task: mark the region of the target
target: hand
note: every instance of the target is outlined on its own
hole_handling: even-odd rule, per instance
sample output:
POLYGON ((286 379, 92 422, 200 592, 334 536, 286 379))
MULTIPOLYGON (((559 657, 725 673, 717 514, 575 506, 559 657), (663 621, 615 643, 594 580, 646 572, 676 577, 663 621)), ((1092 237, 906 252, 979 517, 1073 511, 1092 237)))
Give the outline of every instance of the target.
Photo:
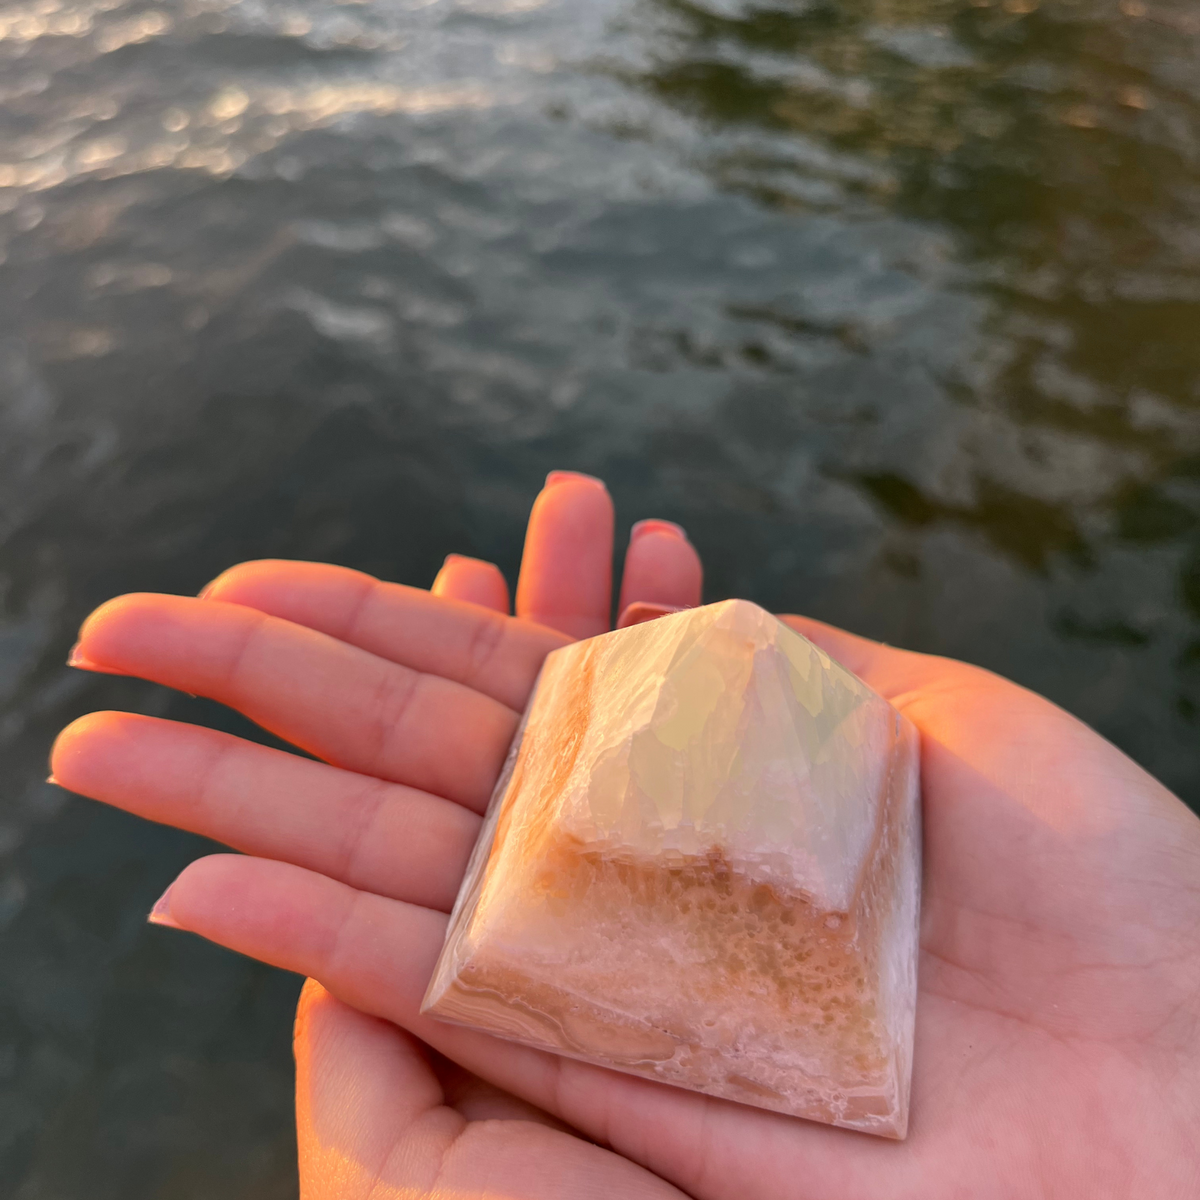
MULTIPOLYGON (((118 714, 95 714, 65 731, 54 753, 55 776, 72 789, 222 839, 256 857, 212 856, 188 867, 163 900, 166 921, 322 981, 306 987, 296 1030, 302 1183, 308 1200, 440 1193, 505 1197, 692 1196, 703 1198, 1117 1196, 1184 1197, 1200 1188, 1197 1026, 1200 1019, 1200 823, 1173 796, 1097 735, 1047 702, 974 667, 881 647, 801 617, 786 619, 905 711, 922 732, 926 870, 912 1117, 908 1141, 895 1144, 697 1095, 509 1044, 420 1017, 417 1010, 481 810, 541 656, 564 639, 546 629, 324 567, 245 567, 220 580, 209 602, 129 597, 102 608, 84 627, 79 651, 85 664, 149 677, 226 701, 335 765, 310 763, 216 734, 118 714)), ((583 589, 558 611, 594 624, 602 608, 580 601, 583 589)))

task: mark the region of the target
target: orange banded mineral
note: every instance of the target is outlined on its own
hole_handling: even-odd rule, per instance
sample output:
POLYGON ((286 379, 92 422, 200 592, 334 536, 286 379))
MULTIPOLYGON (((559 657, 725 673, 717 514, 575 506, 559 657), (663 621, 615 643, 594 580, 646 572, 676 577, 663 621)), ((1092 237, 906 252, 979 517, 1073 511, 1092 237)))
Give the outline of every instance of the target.
POLYGON ((732 600, 675 614, 567 646, 547 658, 508 757, 456 904, 422 1011, 527 1044, 711 1095, 894 1138, 906 1132, 913 1042, 920 875, 918 740, 914 727, 877 694, 811 643, 753 603, 732 600))

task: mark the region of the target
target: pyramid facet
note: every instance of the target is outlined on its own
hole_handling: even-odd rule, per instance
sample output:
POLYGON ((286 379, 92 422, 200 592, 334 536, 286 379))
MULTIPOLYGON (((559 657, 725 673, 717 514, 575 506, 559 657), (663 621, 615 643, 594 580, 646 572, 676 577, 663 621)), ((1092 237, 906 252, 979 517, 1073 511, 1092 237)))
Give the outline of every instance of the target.
POLYGON ((460 892, 422 1011, 537 1047, 729 1099, 891 1137, 905 1136, 914 1022, 920 870, 918 740, 914 727, 871 689, 812 644, 755 604, 735 600, 694 609, 569 645, 548 656, 513 744, 460 892))

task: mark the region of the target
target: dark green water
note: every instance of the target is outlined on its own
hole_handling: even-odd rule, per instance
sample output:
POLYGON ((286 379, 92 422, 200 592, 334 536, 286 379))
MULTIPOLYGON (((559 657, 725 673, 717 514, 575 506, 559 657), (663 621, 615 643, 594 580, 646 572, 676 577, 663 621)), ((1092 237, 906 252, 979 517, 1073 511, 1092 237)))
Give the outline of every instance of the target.
POLYGON ((0 4, 0 539, 0 1194, 20 1200, 269 1200, 294 1194, 288 1021, 298 982, 142 922, 148 906, 202 843, 60 794, 41 783, 53 732, 89 708, 122 707, 242 728, 229 713, 130 681, 89 678, 61 666, 80 618, 106 596, 135 588, 192 592, 232 561, 267 555, 325 559, 424 585, 450 549, 487 556, 515 572, 527 506, 549 467, 573 466, 608 478, 623 522, 651 514, 682 520, 707 559, 709 598, 739 595, 992 667, 1058 699, 1200 805, 1200 14, 1186 0, 854 0, 755 4, 744 0, 432 0, 349 3, 195 0, 164 6, 37 0, 0 4))

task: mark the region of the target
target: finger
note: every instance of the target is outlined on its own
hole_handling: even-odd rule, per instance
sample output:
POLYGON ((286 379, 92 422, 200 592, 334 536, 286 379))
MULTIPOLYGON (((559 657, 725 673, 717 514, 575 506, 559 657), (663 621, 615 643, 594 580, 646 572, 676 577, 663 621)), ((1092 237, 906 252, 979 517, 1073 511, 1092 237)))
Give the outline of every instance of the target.
POLYGON ((111 667, 229 705, 271 731, 333 765, 424 790, 483 811, 518 723, 515 711, 463 685, 393 663, 312 630, 236 605, 179 597, 134 594, 109 602, 87 618, 71 661, 73 665, 111 667))
POLYGON ((463 1121, 441 1108, 442 1092, 415 1039, 384 1021, 358 1012, 339 1002, 314 980, 307 980, 298 1005, 293 1040, 296 1063, 296 1112, 301 1192, 309 1200, 364 1200, 372 1194, 388 1159, 407 1137, 420 1138, 425 1124, 437 1147, 443 1147, 462 1130, 463 1121))
POLYGON ((757 1174, 764 1195, 795 1195, 795 1169, 806 1150, 821 1148, 839 1132, 525 1047, 420 1015, 419 1006, 443 942, 447 919, 443 914, 361 892, 291 865, 237 856, 217 855, 194 862, 180 875, 156 907, 150 920, 187 930, 281 968, 312 976, 351 1008, 398 1023, 428 1045, 502 1089, 520 1097, 690 1192, 703 1182, 705 1195, 742 1195, 737 1181, 757 1174))
POLYGON ((611 499, 602 481, 572 472, 554 471, 547 478, 546 485, 534 503, 529 520, 516 598, 516 616, 559 630, 573 638, 587 638, 610 629, 614 513, 611 499))
POLYGON ((679 1193, 618 1156, 535 1119, 505 1116, 471 1121, 447 1105, 439 1081, 420 1042, 394 1026, 352 1009, 310 980, 301 995, 295 1034, 298 1145, 302 1193, 307 1200, 404 1200, 418 1195, 507 1197, 513 1200, 608 1200, 615 1195, 640 1200, 680 1200, 679 1193))
POLYGON ((620 596, 617 611, 622 614, 630 604, 641 602, 681 608, 692 607, 700 604, 702 587, 702 565, 699 555, 691 545, 682 527, 671 522, 654 519, 641 521, 633 526, 626 554, 620 596))
POLYGON ((363 573, 332 565, 278 560, 259 560, 238 565, 220 575, 200 593, 204 599, 244 606, 316 630, 387 660, 464 684, 518 711, 522 710, 545 655, 568 641, 562 634, 528 621, 504 618, 477 605, 432 595, 424 590, 379 581, 363 573))
POLYGON ((359 888, 446 912, 452 907, 481 819, 461 806, 414 789, 348 772, 208 729, 132 714, 100 711, 76 720, 59 735, 50 758, 54 781, 69 789, 151 820, 189 830, 249 854, 293 863, 359 888))
POLYGON ((496 564, 451 553, 446 559, 429 591, 435 596, 471 603, 507 615, 509 611, 509 597, 507 583, 496 564))

